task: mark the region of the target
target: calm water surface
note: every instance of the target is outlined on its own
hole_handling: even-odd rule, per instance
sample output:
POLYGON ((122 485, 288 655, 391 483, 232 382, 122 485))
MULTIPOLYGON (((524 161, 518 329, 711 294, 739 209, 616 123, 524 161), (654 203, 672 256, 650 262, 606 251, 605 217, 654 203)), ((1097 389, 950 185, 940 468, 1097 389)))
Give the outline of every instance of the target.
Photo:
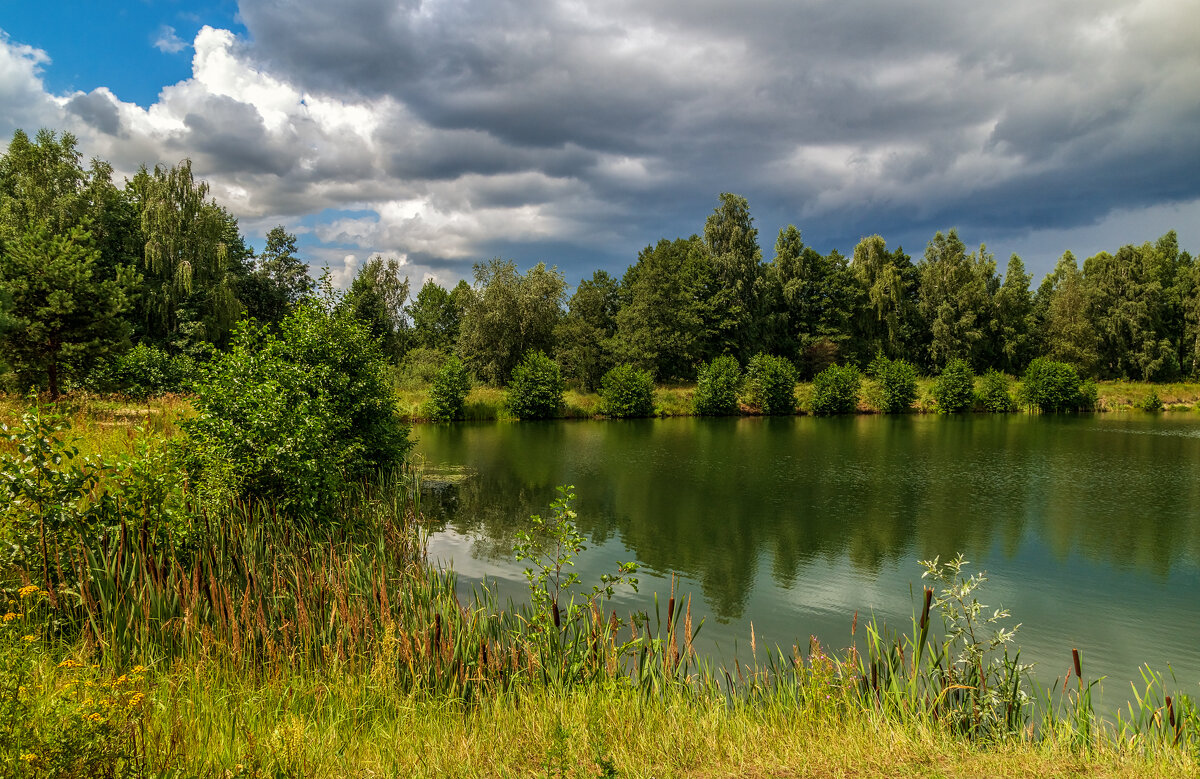
POLYGON ((558 485, 575 485, 579 527, 591 541, 576 570, 589 586, 620 560, 640 563, 641 594, 623 593, 617 609, 652 608, 654 591, 665 600, 672 571, 693 599, 693 617, 708 616, 700 635, 706 652, 720 660, 747 655, 752 622, 760 645, 806 643, 812 634, 831 647, 847 647, 853 614, 906 628, 922 585, 918 560, 961 553, 990 575, 979 600, 1011 610, 1024 660, 1036 662, 1036 676, 1047 684, 1065 675, 1073 646, 1083 651, 1086 677, 1108 676, 1102 688, 1107 709, 1125 700, 1143 662, 1165 672, 1170 664, 1180 685, 1195 694, 1200 680, 1200 416, 1105 415, 1053 417, 1012 416, 689 419, 421 426, 417 430, 428 486, 424 509, 433 521, 429 553, 459 571, 464 587, 485 577, 515 599, 526 593, 522 569, 512 558, 513 537, 533 513, 547 514, 558 485))

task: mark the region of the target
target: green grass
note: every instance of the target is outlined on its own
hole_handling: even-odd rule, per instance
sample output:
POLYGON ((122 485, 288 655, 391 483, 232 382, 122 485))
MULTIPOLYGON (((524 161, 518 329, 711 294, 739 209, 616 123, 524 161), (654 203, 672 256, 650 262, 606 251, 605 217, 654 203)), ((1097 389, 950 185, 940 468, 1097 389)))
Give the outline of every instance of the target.
MULTIPOLYGON (((964 647, 927 629, 933 593, 905 635, 871 624, 862 650, 829 651, 816 643, 784 654, 754 647, 739 665, 715 669, 695 656, 691 601, 678 592, 646 619, 614 624, 603 602, 586 604, 574 618, 563 594, 562 617, 497 600, 486 590, 460 600, 452 574, 428 565, 421 542, 419 493, 410 475, 398 474, 342 494, 334 524, 315 525, 277 514, 272 506, 225 505, 173 516, 170 527, 147 533, 147 518, 165 516, 146 502, 122 502, 96 539, 66 533, 54 539, 56 603, 15 557, 0 568, 0 776, 83 776, 111 774, 197 776, 723 776, 727 775, 874 776, 1190 776, 1200 771, 1200 712, 1186 694, 1169 704, 1162 679, 1151 676, 1123 722, 1103 725, 1092 714, 1089 685, 1077 681, 1061 699, 1033 708, 1014 660, 983 650, 978 659, 958 660, 964 647)), ((175 400, 142 417, 107 401, 76 409, 80 438, 102 448, 112 444, 105 422, 153 419, 166 431, 187 408, 175 400)), ((971 586, 953 568, 939 597, 969 599, 971 586)), ((38 520, 9 505, 4 520, 28 528, 38 520)), ((682 403, 688 388, 671 388, 673 402, 682 403)))

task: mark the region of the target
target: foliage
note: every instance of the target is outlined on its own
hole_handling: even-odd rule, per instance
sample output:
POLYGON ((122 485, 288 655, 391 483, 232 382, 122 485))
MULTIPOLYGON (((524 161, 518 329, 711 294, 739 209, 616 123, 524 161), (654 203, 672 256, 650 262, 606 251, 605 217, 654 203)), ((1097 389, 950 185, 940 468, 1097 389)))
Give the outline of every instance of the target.
POLYGON ((951 359, 945 366, 933 384, 931 392, 937 406, 938 413, 957 413, 971 409, 975 400, 975 391, 974 387, 975 375, 968 361, 961 359, 951 359))
POLYGON ((417 389, 431 386, 438 373, 448 358, 447 353, 434 349, 418 347, 407 351, 395 372, 397 386, 404 389, 417 389))
POLYGON ((267 232, 265 247, 252 274, 248 274, 239 280, 238 295, 245 307, 247 315, 263 322, 275 323, 280 321, 304 298, 314 293, 315 283, 309 274, 307 264, 299 258, 296 236, 287 232, 281 224, 267 232))
POLYGON ((506 406, 510 414, 519 419, 544 419, 556 416, 562 404, 565 387, 558 365, 541 351, 530 351, 513 371, 506 394, 506 406))
POLYGON ((811 403, 811 412, 820 415, 853 413, 857 408, 861 385, 861 373, 855 365, 831 365, 816 376, 813 381, 813 395, 811 403))
POLYGON ((883 393, 883 409, 885 413, 905 413, 910 410, 917 396, 917 376, 915 367, 905 359, 889 360, 877 376, 883 393))
POLYGON ((339 305, 328 286, 322 299, 307 300, 280 324, 278 335, 250 321, 238 326, 230 350, 209 365, 195 384, 197 417, 185 422, 189 457, 200 488, 207 498, 230 496, 273 501, 304 514, 324 509, 348 481, 400 462, 409 447, 407 428, 399 422, 393 392, 386 378, 386 362, 366 327, 339 305))
POLYGON ((51 663, 41 643, 53 618, 47 593, 33 584, 11 593, 0 589, 0 612, 5 612, 0 623, 0 775, 11 777, 69 777, 125 775, 139 756, 138 729, 146 708, 152 704, 143 691, 145 669, 139 666, 129 673, 118 675, 102 672, 69 656, 55 665, 60 684, 47 685, 37 666, 51 663))
POLYGON ((1078 395, 1078 410, 1083 411, 1094 411, 1098 409, 1099 405, 1099 392, 1095 381, 1089 378, 1081 382, 1078 395))
POLYGON ((484 381, 499 385, 508 383, 517 365, 530 351, 553 352, 553 332, 561 317, 566 285, 562 273, 541 263, 530 269, 523 275, 518 272, 515 263, 509 260, 495 259, 489 262, 474 265, 475 284, 472 294, 466 297, 458 344, 459 354, 476 376, 484 381))
POLYGON ((794 414, 796 406, 795 388, 797 375, 794 365, 785 358, 759 353, 750 360, 747 366, 743 387, 743 395, 748 405, 758 408, 763 414, 794 414))
POLYGON ((1151 413, 1161 412, 1164 408, 1163 403, 1156 391, 1152 390, 1139 404, 1139 408, 1144 411, 1151 413))
POLYGON ((922 576, 941 586, 931 604, 942 616, 944 669, 939 662, 937 673, 943 676, 946 691, 955 690, 960 693, 948 698, 947 719, 952 730, 975 739, 997 740, 1019 735, 1025 723, 1025 712, 1031 700, 1023 683, 1029 669, 1008 656, 1008 650, 1018 626, 1007 630, 1001 624, 1011 616, 1006 609, 997 609, 988 614, 985 606, 977 601, 976 591, 987 580, 986 573, 962 575, 967 562, 960 555, 942 565, 938 558, 920 563, 926 568, 922 576))
MULTIPOLYGON (((408 306, 407 312, 413 323, 413 338, 416 348, 445 351, 453 349, 458 339, 462 312, 461 307, 463 294, 447 291, 431 279, 422 286, 413 302, 408 306)), ((460 282, 461 287, 466 290, 465 283, 460 282)))
POLYGON ((601 381, 602 408, 606 415, 619 418, 630 417, 646 417, 654 414, 654 385, 652 376, 647 371, 638 369, 628 364, 622 364, 607 371, 601 381))
POLYGON ((719 416, 736 414, 738 410, 738 394, 742 379, 741 370, 736 358, 730 355, 725 355, 714 359, 700 368, 693 402, 695 413, 704 416, 719 416))
POLYGON ((1045 358, 1037 358, 1031 362, 1024 375, 1018 394, 1020 402, 1032 409, 1043 412, 1058 412, 1078 409, 1082 402, 1081 391, 1082 383, 1076 370, 1070 365, 1045 358))
POLYGON ((947 234, 937 233, 929 243, 920 266, 921 281, 919 311, 930 325, 931 335, 929 354, 933 365, 943 366, 953 359, 975 360, 984 353, 993 319, 993 295, 998 284, 995 277, 995 261, 982 245, 977 253, 968 254, 956 231, 952 230, 947 234))
POLYGON ((62 379, 85 376, 89 367, 125 341, 128 329, 120 316, 127 306, 126 291, 133 278, 127 273, 117 280, 100 280, 97 273, 98 252, 93 246, 90 233, 74 226, 64 234, 51 234, 45 225, 25 233, 0 253, 0 293, 8 302, 7 323, 0 336, 7 357, 25 386, 47 386, 53 399, 58 396, 62 379))
POLYGON ((863 239, 855 246, 849 268, 855 299, 853 305, 853 336, 859 356, 883 354, 892 358, 913 358, 923 345, 918 311, 919 270, 901 248, 889 252, 882 236, 874 235, 863 239))
POLYGON ((1015 410, 1016 404, 1010 392, 1008 375, 991 368, 981 377, 976 400, 987 411, 998 413, 1005 413, 1015 410))
POLYGON ((93 375, 92 382, 108 391, 117 392, 134 399, 143 399, 167 393, 187 392, 199 370, 196 360, 187 354, 171 355, 159 348, 145 344, 139 344, 128 351, 107 361, 93 375))
POLYGON ((604 271, 596 271, 590 279, 582 280, 569 301, 567 313, 555 328, 556 356, 566 378, 586 390, 594 391, 600 387, 601 379, 614 364, 614 347, 613 340, 617 327, 616 314, 620 306, 619 283, 604 271))
POLYGON ((437 373, 430 388, 428 412, 431 419, 439 421, 447 421, 457 419, 462 416, 464 404, 471 387, 469 372, 459 359, 452 355, 445 362, 437 373))
POLYGON ((618 563, 616 573, 604 573, 581 602, 577 602, 571 590, 580 580, 577 574, 567 569, 574 567, 576 557, 586 549, 584 537, 575 526, 576 513, 572 507, 574 486, 559 486, 558 490, 560 497, 551 504, 552 518, 544 519, 539 515, 530 516, 530 529, 518 531, 514 551, 517 561, 527 561, 532 564, 523 570, 528 582, 532 605, 534 638, 545 637, 544 648, 551 657, 560 657, 564 630, 575 627, 595 612, 603 613, 605 602, 611 598, 617 585, 626 584, 637 590, 636 563, 618 563))
POLYGON ((401 275, 399 261, 394 258, 386 258, 376 255, 367 261, 359 271, 341 303, 357 321, 363 324, 373 338, 377 340, 382 354, 393 363, 399 362, 409 346, 408 322, 403 315, 409 292, 409 283, 407 277, 401 275))

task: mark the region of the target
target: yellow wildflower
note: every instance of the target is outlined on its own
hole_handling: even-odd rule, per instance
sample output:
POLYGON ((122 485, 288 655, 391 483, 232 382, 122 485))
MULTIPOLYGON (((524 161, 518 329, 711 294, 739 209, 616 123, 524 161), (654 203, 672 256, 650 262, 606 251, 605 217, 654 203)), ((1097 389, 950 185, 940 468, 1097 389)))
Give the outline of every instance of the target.
POLYGON ((35 762, 38 758, 36 754, 32 753, 27 753, 20 756, 21 761, 30 763, 35 762))
POLYGON ((136 674, 144 672, 147 669, 141 665, 137 665, 133 667, 132 672, 136 674))
POLYGON ((36 585, 28 585, 17 590, 20 598, 25 598, 38 593, 41 589, 36 585))
POLYGON ((18 619, 24 615, 21 613, 7 612, 3 618, 4 622, 9 622, 18 619))
POLYGON ((58 668, 75 668, 82 667, 82 664, 78 662, 71 658, 68 658, 58 664, 58 668))
POLYGON ((37 635, 30 634, 23 637, 23 641, 24 640, 28 642, 33 642, 37 640, 37 635))

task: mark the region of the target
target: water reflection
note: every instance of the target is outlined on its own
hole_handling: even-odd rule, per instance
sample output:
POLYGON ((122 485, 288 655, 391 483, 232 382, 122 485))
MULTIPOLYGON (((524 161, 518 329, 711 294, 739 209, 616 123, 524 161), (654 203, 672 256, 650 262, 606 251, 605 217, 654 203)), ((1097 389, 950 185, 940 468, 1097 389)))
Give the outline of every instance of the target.
POLYGON ((742 617, 762 573, 784 591, 803 586, 803 572, 815 561, 851 569, 868 578, 916 559, 961 552, 1018 574, 1020 550, 1031 545, 1041 565, 1063 564, 1075 555, 1092 564, 1164 580, 1176 566, 1194 569, 1200 557, 1200 523, 1194 510, 1200 491, 1200 420, 1174 417, 1035 417, 1017 416, 800 418, 528 423, 421 427, 418 448, 428 463, 427 479, 434 487, 425 504, 436 525, 474 538, 471 554, 498 562, 510 560, 515 533, 531 514, 546 512, 559 484, 576 484, 580 529, 597 545, 619 545, 651 571, 682 573, 699 584, 711 613, 724 620, 742 617))

